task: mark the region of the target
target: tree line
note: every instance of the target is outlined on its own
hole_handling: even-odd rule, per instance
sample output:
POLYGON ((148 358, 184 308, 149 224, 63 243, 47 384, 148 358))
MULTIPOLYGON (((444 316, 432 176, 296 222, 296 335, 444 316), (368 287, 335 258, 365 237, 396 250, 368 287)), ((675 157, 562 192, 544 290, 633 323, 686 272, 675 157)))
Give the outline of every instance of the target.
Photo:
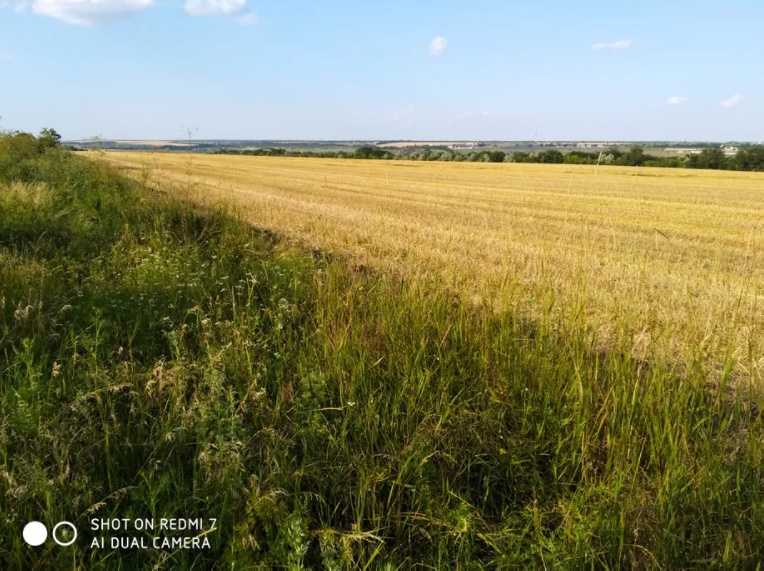
MULTIPOLYGON (((447 161, 468 162, 566 164, 573 164, 662 167, 749 171, 764 171, 764 145, 753 145, 741 147, 735 155, 728 155, 719 147, 705 147, 698 153, 685 156, 666 157, 649 154, 643 147, 634 146, 627 150, 612 148, 602 152, 593 152, 577 150, 563 152, 554 148, 536 152, 507 152, 489 149, 466 151, 458 151, 445 146, 407 149, 393 151, 367 144, 352 151, 314 151, 279 148, 247 149, 216 149, 212 153, 257 156, 277 156, 391 160, 447 161)), ((18 163, 21 157, 14 156, 22 149, 31 154, 61 145, 61 137, 54 129, 46 128, 36 137, 28 133, 16 132, 6 134, 5 144, 16 151, 5 154, 6 160, 18 163)))
POLYGON ((485 150, 477 152, 460 152, 444 147, 437 147, 417 148, 413 150, 403 149, 392 151, 375 146, 367 145, 351 151, 317 151, 295 150, 280 148, 246 149, 219 149, 212 152, 216 154, 229 154, 255 156, 276 156, 363 159, 392 160, 453 161, 478 162, 506 162, 509 155, 503 151, 497 150, 485 150))
POLYGON ((445 147, 433 147, 397 150, 395 152, 375 146, 364 146, 352 151, 309 151, 278 148, 250 149, 219 149, 213 153, 259 156, 280 156, 391 160, 396 159, 429 161, 489 162, 498 163, 505 162, 555 164, 574 164, 663 167, 750 171, 764 171, 764 144, 743 147, 734 155, 727 155, 721 148, 705 148, 700 153, 673 157, 659 156, 648 153, 644 148, 636 146, 623 150, 614 147, 601 152, 575 150, 567 152, 551 149, 535 152, 517 152, 509 153, 499 150, 458 151, 445 147))

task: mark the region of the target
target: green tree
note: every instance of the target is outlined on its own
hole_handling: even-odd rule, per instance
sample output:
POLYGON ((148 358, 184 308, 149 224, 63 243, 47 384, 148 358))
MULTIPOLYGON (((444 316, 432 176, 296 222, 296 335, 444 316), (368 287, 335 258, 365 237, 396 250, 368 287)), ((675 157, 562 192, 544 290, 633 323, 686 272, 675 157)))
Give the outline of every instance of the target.
POLYGON ((636 146, 631 148, 619 158, 616 160, 617 164, 628 166, 643 166, 644 164, 650 157, 644 153, 644 149, 636 146))
POLYGON ((764 146, 757 145, 741 149, 733 160, 735 167, 741 170, 752 171, 764 171, 764 146))
POLYGON ((388 158, 389 153, 384 150, 374 146, 363 146, 354 151, 354 157, 364 159, 381 159, 388 158))
POLYGON ((562 152, 558 150, 554 149, 550 149, 542 152, 537 155, 537 162, 544 163, 564 163, 564 156, 562 152))
POLYGON ((512 162, 519 163, 528 163, 533 162, 531 155, 527 152, 514 152, 511 156, 512 162))
POLYGON ((593 164, 597 162, 598 156, 599 155, 591 153, 580 151, 571 151, 565 155, 564 162, 570 164, 593 164))
POLYGON ((687 164, 689 168, 712 169, 723 169, 728 168, 727 158, 722 150, 718 148, 713 148, 709 149, 705 149, 699 154, 690 156, 687 164))
POLYGON ((39 145, 43 149, 52 148, 59 146, 61 141, 61 136, 55 129, 51 128, 45 128, 40 131, 38 138, 39 145))
POLYGON ((494 151, 488 151, 487 155, 490 162, 499 163, 504 162, 506 157, 506 153, 502 151, 496 150, 494 151))

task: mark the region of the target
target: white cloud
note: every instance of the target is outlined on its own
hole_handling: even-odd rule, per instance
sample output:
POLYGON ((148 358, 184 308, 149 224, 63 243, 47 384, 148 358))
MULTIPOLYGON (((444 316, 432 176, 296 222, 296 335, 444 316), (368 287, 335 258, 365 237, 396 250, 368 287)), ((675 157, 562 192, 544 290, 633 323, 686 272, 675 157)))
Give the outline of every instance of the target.
POLYGON ((186 13, 193 16, 220 15, 233 15, 240 14, 246 7, 247 0, 186 0, 184 8, 186 13))
POLYGON ((720 105, 724 108, 733 108, 739 105, 744 99, 743 95, 739 94, 736 94, 720 102, 720 105))
POLYGON ((621 50, 631 48, 633 43, 632 40, 626 39, 609 42, 600 42, 593 44, 592 49, 596 51, 605 50, 621 50))
POLYGON ((441 56, 446 50, 448 45, 447 41, 444 37, 440 36, 436 36, 430 43, 429 51, 432 56, 437 57, 441 56))
POLYGON ((147 9, 153 4, 153 0, 35 0, 30 4, 34 13, 55 18, 70 24, 89 26, 94 25, 100 22, 129 15, 147 9))
POLYGON ((672 96, 667 99, 667 104, 672 105, 680 105, 686 103, 688 100, 688 98, 683 96, 672 96))

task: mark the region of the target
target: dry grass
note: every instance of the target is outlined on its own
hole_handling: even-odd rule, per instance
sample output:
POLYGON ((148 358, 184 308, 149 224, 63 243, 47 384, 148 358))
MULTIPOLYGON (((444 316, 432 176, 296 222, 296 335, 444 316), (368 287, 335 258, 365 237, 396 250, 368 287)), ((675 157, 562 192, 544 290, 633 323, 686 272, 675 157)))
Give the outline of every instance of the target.
POLYGON ((560 328, 586 326, 600 349, 622 348, 646 358, 669 357, 687 363, 733 364, 738 377, 761 381, 764 364, 764 257, 761 246, 764 223, 764 174, 750 173, 556 165, 483 164, 251 157, 110 152, 104 158, 200 202, 227 203, 250 222, 293 238, 306 245, 350 255, 356 262, 439 282, 478 299, 521 310, 560 328))

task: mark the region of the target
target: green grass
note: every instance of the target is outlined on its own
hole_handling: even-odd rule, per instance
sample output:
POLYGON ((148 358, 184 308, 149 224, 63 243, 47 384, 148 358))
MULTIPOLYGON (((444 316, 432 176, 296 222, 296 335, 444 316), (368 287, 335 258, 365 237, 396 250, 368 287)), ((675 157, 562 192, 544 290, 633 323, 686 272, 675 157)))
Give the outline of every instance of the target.
POLYGON ((760 396, 708 381, 703 362, 682 377, 660 363, 640 363, 621 353, 599 354, 574 324, 532 323, 462 303, 449 294, 350 268, 345 262, 288 250, 272 237, 221 212, 200 212, 117 176, 107 168, 54 149, 3 162, 14 142, 4 139, 0 153, 0 569, 267 568, 388 569, 429 568, 755 568, 764 558, 764 451, 760 396), (118 551, 89 549, 90 517, 218 517, 209 551, 118 551), (73 548, 25 546, 20 530, 32 518, 51 524, 65 518, 76 523, 82 535, 73 548))

